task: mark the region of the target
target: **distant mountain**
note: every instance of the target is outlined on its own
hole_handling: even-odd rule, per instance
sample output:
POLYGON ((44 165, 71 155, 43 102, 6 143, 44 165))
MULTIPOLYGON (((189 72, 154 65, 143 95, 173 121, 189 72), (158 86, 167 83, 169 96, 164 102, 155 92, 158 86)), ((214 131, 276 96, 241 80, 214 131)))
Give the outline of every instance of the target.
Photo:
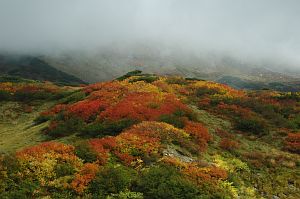
POLYGON ((146 73, 155 73, 161 75, 177 75, 208 80, 218 81, 222 83, 228 83, 235 88, 256 89, 266 88, 284 90, 299 90, 300 73, 286 73, 283 71, 278 71, 269 68, 281 68, 274 64, 274 66, 270 63, 248 63, 226 56, 222 57, 211 54, 196 55, 192 53, 188 53, 183 51, 169 51, 166 49, 151 49, 144 47, 134 47, 126 49, 111 48, 90 52, 77 52, 60 53, 50 56, 41 56, 41 58, 51 65, 58 69, 81 78, 85 81, 93 83, 93 82, 104 81, 114 79, 129 71, 136 70, 140 70, 146 73), (241 82, 236 85, 236 81, 227 77, 235 77, 241 82))
POLYGON ((50 65, 42 59, 32 56, 22 56, 0 55, 0 75, 20 77, 23 78, 44 81, 51 81, 56 83, 72 85, 86 83, 78 78, 74 76, 61 71, 57 69, 50 65))
POLYGON ((24 56, 16 58, 2 56, 0 59, 0 69, 7 74, 12 75, 16 75, 32 79, 37 79, 48 80, 57 82, 78 83, 83 81, 91 83, 102 81, 108 81, 116 78, 129 71, 140 70, 146 73, 153 73, 161 75, 176 75, 207 80, 212 80, 227 84, 235 88, 250 89, 261 89, 265 88, 286 91, 299 91, 300 73, 285 72, 281 66, 277 63, 247 62, 227 56, 222 56, 215 54, 194 54, 181 49, 172 49, 160 47, 156 48, 136 45, 138 46, 129 46, 128 48, 112 47, 103 48, 92 51, 57 51, 56 54, 40 55, 35 57, 31 56, 24 56), (274 70, 275 67, 282 70, 274 70))
POLYGON ((216 81, 219 83, 226 84, 236 89, 244 89, 257 90, 268 89, 280 91, 288 91, 295 92, 300 91, 300 81, 273 81, 269 82, 257 81, 241 79, 242 78, 231 76, 223 76, 216 81))

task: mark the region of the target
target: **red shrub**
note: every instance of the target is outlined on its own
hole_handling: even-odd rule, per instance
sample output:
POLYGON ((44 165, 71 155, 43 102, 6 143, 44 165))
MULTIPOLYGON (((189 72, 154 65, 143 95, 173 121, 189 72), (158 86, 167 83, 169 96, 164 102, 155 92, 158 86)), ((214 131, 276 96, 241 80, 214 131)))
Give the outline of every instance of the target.
POLYGON ((33 109, 33 107, 28 105, 24 105, 23 107, 23 111, 26 113, 32 113, 33 109))
POLYGON ((41 115, 48 116, 52 116, 66 109, 67 107, 67 105, 63 104, 60 104, 56 105, 48 111, 45 111, 41 113, 41 115))
POLYGON ((234 136, 226 131, 221 129, 217 129, 215 132, 219 137, 224 138, 228 138, 233 139, 234 137, 234 136))
POLYGON ((156 93, 146 92, 148 93, 132 93, 127 96, 117 104, 108 108, 108 109, 100 114, 100 118, 105 119, 115 120, 119 120, 124 118, 128 118, 142 121, 147 120, 157 120, 161 115, 166 114, 171 114, 178 110, 187 110, 188 108, 182 103, 173 95, 164 95, 156 93))
POLYGON ((67 110, 68 113, 82 118, 86 121, 88 121, 92 116, 96 116, 99 111, 103 110, 109 106, 109 104, 100 100, 82 100, 84 101, 80 101, 70 106, 67 110))
POLYGON ((198 103, 198 106, 201 107, 209 107, 211 102, 211 99, 207 97, 200 99, 198 103))
POLYGON ((86 163, 81 169, 75 176, 75 177, 71 183, 71 188, 79 194, 82 194, 86 188, 89 183, 90 182, 94 179, 99 169, 98 165, 91 163, 86 163))
POLYGON ((136 157, 134 157, 131 155, 127 153, 121 153, 117 151, 115 151, 114 154, 127 166, 131 166, 132 162, 136 160, 136 157))
POLYGON ((229 151, 236 149, 240 148, 239 147, 239 146, 238 142, 237 142, 233 140, 231 140, 227 138, 223 138, 220 142, 219 145, 221 148, 229 151))
POLYGON ((201 151, 205 151, 207 147, 207 143, 212 140, 212 138, 208 131, 206 127, 205 127, 200 123, 193 122, 189 121, 187 121, 185 125, 184 130, 192 136, 196 138, 198 140, 199 150, 201 151))
POLYGON ((98 162, 103 165, 104 164, 107 162, 109 156, 109 152, 117 146, 116 142, 115 137, 106 137, 108 138, 97 139, 93 139, 89 141, 89 143, 94 151, 98 153, 98 162))
POLYGON ((255 167, 258 168, 264 165, 265 164, 264 161, 266 157, 267 156, 263 153, 255 151, 251 152, 248 152, 243 154, 243 157, 250 163, 255 167))
POLYGON ((286 149, 292 152, 299 153, 300 153, 300 133, 288 133, 288 135, 286 139, 285 140, 286 149))
POLYGON ((250 110, 252 109, 244 108, 243 107, 233 104, 231 105, 223 103, 222 101, 219 105, 218 103, 217 109, 222 111, 229 114, 233 114, 240 117, 245 118, 250 118, 254 113, 250 110))

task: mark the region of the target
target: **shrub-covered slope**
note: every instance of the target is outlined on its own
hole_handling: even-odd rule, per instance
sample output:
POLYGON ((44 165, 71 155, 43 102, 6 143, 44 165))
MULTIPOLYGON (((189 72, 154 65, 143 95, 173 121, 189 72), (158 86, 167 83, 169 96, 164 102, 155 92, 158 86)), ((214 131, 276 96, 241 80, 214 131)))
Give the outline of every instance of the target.
MULTIPOLYGON (((161 77, 151 74, 143 74, 139 71, 134 71, 113 81, 93 84, 78 88, 70 87, 58 87, 51 84, 31 83, 0 83, 0 98, 3 107, 12 104, 20 106, 30 106, 37 117, 27 116, 31 110, 20 110, 23 119, 27 117, 32 124, 29 128, 39 127, 35 134, 40 139, 9 149, 8 144, 5 152, 18 148, 15 153, 3 153, 0 159, 0 198, 175 198, 299 198, 300 132, 299 93, 289 93, 270 91, 249 91, 237 90, 225 85, 207 81, 177 77, 161 77)), ((15 136, 19 136, 24 129, 16 128, 15 133, 11 131, 11 139, 15 136)), ((3 116, 1 125, 5 126, 6 117, 3 116)), ((1 137, 6 133, 0 130, 1 137)), ((26 133, 22 139, 28 139, 26 133)))

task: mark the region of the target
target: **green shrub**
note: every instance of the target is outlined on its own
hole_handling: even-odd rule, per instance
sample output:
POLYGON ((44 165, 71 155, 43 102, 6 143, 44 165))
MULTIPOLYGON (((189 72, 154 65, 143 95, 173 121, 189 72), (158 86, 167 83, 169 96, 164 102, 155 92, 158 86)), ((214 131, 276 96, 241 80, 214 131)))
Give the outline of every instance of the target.
POLYGON ((185 111, 178 109, 172 114, 166 114, 162 115, 159 117, 159 121, 167 123, 172 125, 178 128, 184 128, 185 122, 188 119, 192 121, 197 121, 197 115, 195 112, 191 111, 185 111))
POLYGON ((128 119, 124 119, 117 121, 113 122, 109 121, 110 122, 97 123, 93 123, 87 126, 82 130, 80 134, 81 136, 90 137, 100 137, 109 136, 107 135, 113 136, 117 135, 125 129, 131 126, 136 123, 134 120, 128 119))
POLYGON ((294 118, 293 118, 288 121, 288 127, 292 129, 296 129, 294 130, 299 129, 300 129, 300 115, 298 115, 294 118))
POLYGON ((7 91, 0 90, 0 101, 7 101, 11 100, 12 97, 10 93, 7 91))
POLYGON ((200 97, 204 95, 213 95, 218 93, 218 91, 210 88, 208 88, 202 87, 204 88, 199 88, 197 89, 195 94, 196 94, 197 97, 200 97))
POLYGON ((180 77, 171 77, 167 78, 166 82, 169 84, 174 84, 183 85, 187 85, 188 83, 184 78, 180 77))
POLYGON ((158 78, 157 76, 145 75, 143 76, 142 76, 130 81, 131 82, 143 81, 147 83, 151 83, 159 79, 158 78))
POLYGON ((192 81, 206 81, 206 80, 194 77, 188 77, 186 78, 185 79, 185 80, 192 81))
POLYGON ((266 133, 267 133, 267 128, 265 122, 262 121, 257 119, 246 119, 238 118, 236 124, 236 129, 239 130, 246 132, 248 132, 257 135, 262 135, 266 133))
POLYGON ((176 110, 173 114, 178 117, 185 117, 192 121, 197 121, 197 114, 195 112, 191 111, 184 111, 180 109, 176 110))
POLYGON ((146 199, 166 199, 170 198, 175 199, 191 199, 200 198, 200 193, 197 187, 193 184, 180 175, 174 168, 170 167, 161 166, 159 167, 153 167, 148 170, 144 170, 141 176, 137 182, 136 190, 143 193, 146 199))
POLYGON ((34 119, 34 124, 37 125, 41 124, 42 123, 46 122, 51 119, 51 116, 41 115, 38 116, 38 117, 34 119))
POLYGON ((66 98, 75 92, 71 91, 73 92, 69 91, 62 91, 60 92, 55 93, 52 97, 53 100, 61 100, 59 99, 63 100, 61 99, 66 98))
POLYGON ((33 100, 51 100, 54 94, 49 92, 44 91, 30 92, 22 91, 18 91, 14 94, 14 98, 16 101, 27 102, 33 100))
POLYGON ((127 168, 123 166, 119 166, 115 167, 109 167, 105 168, 99 172, 94 180, 90 183, 89 188, 89 192, 93 194, 95 196, 100 198, 111 194, 117 194, 121 192, 121 191, 125 191, 130 189, 132 185, 132 183, 136 177, 136 172, 132 169, 127 168))
POLYGON ((75 170, 73 166, 72 165, 68 163, 63 163, 65 164, 57 164, 55 167, 55 172, 58 178, 59 177, 60 177, 72 175, 75 173, 75 170))
POLYGON ((77 102, 83 100, 86 96, 86 94, 82 91, 77 91, 75 92, 74 92, 65 97, 58 101, 60 102, 57 103, 64 104, 68 104, 77 102))
POLYGON ((10 187, 11 189, 6 191, 2 193, 0 193, 0 198, 7 199, 13 199, 15 198, 20 199, 37 198, 35 197, 39 194, 34 192, 39 188, 39 184, 37 182, 33 182, 27 179, 27 180, 22 181, 18 182, 15 187, 10 187))
POLYGON ((77 197, 69 190, 62 190, 56 191, 58 190, 53 190, 51 193, 51 197, 49 198, 58 199, 72 199, 77 197))
POLYGON ((82 119, 74 117, 71 118, 65 121, 60 121, 55 128, 48 128, 46 131, 47 135, 48 135, 55 138, 67 136, 78 133, 83 129, 85 124, 82 119))
POLYGON ((142 193, 136 192, 132 192, 127 190, 125 191, 121 191, 120 193, 116 194, 111 194, 109 197, 108 195, 106 199, 142 199, 144 198, 142 193))
POLYGON ((75 148, 75 154, 85 162, 95 162, 97 159, 97 153, 91 149, 90 144, 89 146, 87 142, 80 142, 75 148))
POLYGON ((131 71, 120 77, 116 79, 119 81, 122 81, 132 76, 134 76, 141 75, 142 71, 138 70, 133 70, 135 71, 131 71))
POLYGON ((176 116, 172 114, 167 114, 165 115, 161 115, 159 119, 159 121, 167 123, 172 125, 178 128, 184 128, 184 119, 181 117, 176 116))

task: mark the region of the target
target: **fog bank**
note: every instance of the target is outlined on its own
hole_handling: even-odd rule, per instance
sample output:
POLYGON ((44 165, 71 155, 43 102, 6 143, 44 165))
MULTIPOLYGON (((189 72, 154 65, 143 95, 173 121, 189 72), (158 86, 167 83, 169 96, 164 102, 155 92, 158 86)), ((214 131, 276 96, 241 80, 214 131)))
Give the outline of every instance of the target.
POLYGON ((109 46, 115 48, 128 49, 134 46, 142 46, 166 53, 177 50, 202 56, 210 53, 221 56, 230 56, 243 61, 264 63, 265 62, 275 63, 289 68, 300 69, 300 28, 299 24, 300 16, 300 0, 253 0, 249 1, 233 0, 130 0, 126 1, 118 0, 6 0, 0 0, 0 51, 14 53, 49 54, 69 51, 94 51, 109 46))

